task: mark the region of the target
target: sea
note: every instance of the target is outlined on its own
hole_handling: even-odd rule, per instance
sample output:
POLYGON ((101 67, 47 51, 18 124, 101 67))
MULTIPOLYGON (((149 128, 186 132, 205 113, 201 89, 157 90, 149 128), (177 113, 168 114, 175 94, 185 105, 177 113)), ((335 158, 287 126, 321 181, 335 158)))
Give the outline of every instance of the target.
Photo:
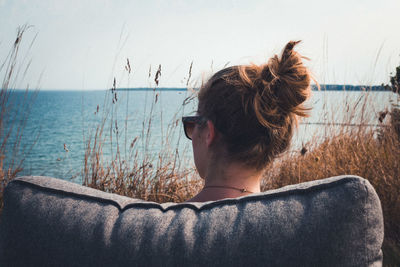
MULTIPOLYGON (((191 90, 184 88, 133 88, 131 89, 103 90, 47 90, 33 91, 15 90, 11 91, 7 103, 1 143, 5 145, 3 160, 3 170, 8 166, 21 167, 20 175, 38 175, 55 177, 80 183, 86 155, 95 144, 103 143, 101 152, 104 162, 110 161, 118 155, 124 160, 129 160, 133 154, 140 158, 146 157, 156 162, 161 151, 178 152, 182 161, 192 162, 191 142, 185 137, 180 117, 195 114, 197 106, 196 90, 191 90), (6 133, 10 133, 5 144, 4 137, 6 133)), ((300 121, 299 126, 294 135, 290 152, 297 153, 302 147, 320 142, 327 136, 334 134, 335 130, 352 129, 359 127, 385 127, 387 121, 380 122, 379 117, 399 102, 398 96, 391 92, 378 90, 366 90, 362 87, 351 87, 347 89, 337 85, 336 87, 322 86, 320 90, 314 90, 306 105, 310 110, 310 116, 300 121)))

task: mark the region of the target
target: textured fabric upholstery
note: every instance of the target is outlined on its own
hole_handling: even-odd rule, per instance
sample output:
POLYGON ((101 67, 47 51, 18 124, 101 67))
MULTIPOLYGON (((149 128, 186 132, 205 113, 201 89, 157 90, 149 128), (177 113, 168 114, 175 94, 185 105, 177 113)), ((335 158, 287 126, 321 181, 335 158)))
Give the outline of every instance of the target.
POLYGON ((203 203, 157 204, 106 193, 54 178, 36 176, 18 178, 8 185, 4 194, 4 207, 0 228, 0 266, 381 266, 382 256, 381 247, 383 239, 383 220, 380 202, 374 189, 367 180, 354 176, 339 176, 290 186, 244 197, 203 203))

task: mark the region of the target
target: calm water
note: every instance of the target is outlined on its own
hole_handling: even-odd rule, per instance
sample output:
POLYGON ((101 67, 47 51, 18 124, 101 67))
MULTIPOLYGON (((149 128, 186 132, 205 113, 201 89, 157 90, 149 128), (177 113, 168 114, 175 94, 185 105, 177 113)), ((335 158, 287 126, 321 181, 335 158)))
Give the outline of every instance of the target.
MULTIPOLYGON (((139 155, 154 155, 154 161, 161 147, 168 147, 173 150, 178 149, 182 157, 191 157, 191 143, 184 136, 180 120, 181 116, 194 114, 196 107, 195 99, 184 105, 185 100, 192 95, 186 91, 117 91, 117 99, 113 105, 111 91, 40 91, 32 105, 27 122, 21 140, 21 148, 25 157, 22 174, 44 175, 68 179, 75 176, 79 177, 75 181, 80 182, 79 175, 83 167, 85 144, 101 122, 103 118, 114 118, 112 128, 110 120, 105 121, 104 136, 107 141, 103 149, 103 153, 106 159, 110 158, 111 152, 115 155, 116 150, 117 134, 122 156, 128 153, 130 144, 137 136, 139 140, 135 145, 139 155), (150 127, 151 137, 146 140, 149 119, 151 119, 150 127), (108 139, 111 130, 114 137, 111 145, 108 139), (35 143, 33 149, 29 147, 35 143)), ((311 140, 316 140, 326 132, 325 122, 350 122, 359 123, 360 119, 369 124, 377 124, 378 113, 391 105, 389 101, 395 101, 396 96, 389 92, 368 92, 354 91, 350 92, 336 91, 314 91, 307 105, 313 108, 310 117, 302 122, 294 137, 292 150, 296 150, 304 143, 311 140), (360 118, 361 110, 366 110, 370 119, 360 118)), ((10 140, 5 160, 8 163, 13 157, 11 147, 16 140, 10 140)), ((16 91, 13 96, 14 101, 19 102, 23 100, 24 93, 16 91)), ((12 118, 11 121, 18 121, 20 117, 12 118)))

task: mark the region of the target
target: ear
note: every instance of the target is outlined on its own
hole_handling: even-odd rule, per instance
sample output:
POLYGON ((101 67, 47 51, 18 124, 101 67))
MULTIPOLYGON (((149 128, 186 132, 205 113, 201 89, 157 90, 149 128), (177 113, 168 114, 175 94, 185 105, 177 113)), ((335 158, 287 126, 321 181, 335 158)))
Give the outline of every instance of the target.
POLYGON ((206 142, 207 146, 210 146, 214 141, 216 137, 216 130, 214 124, 210 121, 212 120, 208 120, 207 123, 207 127, 208 131, 206 139, 206 142))

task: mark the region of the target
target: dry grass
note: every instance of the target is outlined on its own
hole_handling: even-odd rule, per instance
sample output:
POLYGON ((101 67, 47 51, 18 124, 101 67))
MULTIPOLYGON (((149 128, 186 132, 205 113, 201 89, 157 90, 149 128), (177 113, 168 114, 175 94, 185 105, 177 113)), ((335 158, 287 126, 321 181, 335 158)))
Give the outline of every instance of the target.
POLYGON ((152 160, 152 157, 146 156, 143 158, 139 158, 139 152, 135 148, 137 140, 133 141, 129 152, 133 157, 126 159, 121 159, 121 153, 117 151, 117 154, 108 162, 103 162, 102 153, 102 143, 98 141, 102 135, 96 135, 92 138, 93 142, 88 141, 85 156, 85 167, 83 185, 98 189, 104 191, 140 199, 162 203, 165 202, 183 202, 198 192, 201 187, 201 181, 196 177, 194 168, 185 168, 178 165, 176 161, 179 160, 177 152, 163 151, 159 152, 157 163, 152 160))

